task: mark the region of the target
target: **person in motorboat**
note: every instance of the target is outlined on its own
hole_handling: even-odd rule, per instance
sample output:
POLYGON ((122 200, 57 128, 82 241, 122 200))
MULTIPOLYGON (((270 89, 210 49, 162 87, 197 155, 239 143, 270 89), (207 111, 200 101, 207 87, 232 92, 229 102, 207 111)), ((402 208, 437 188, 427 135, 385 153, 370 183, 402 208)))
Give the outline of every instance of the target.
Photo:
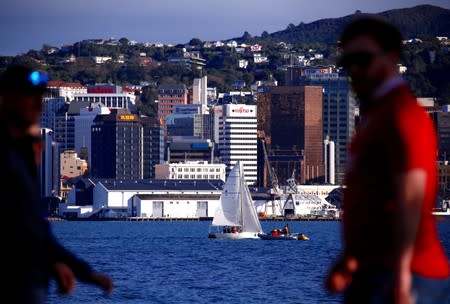
POLYGON ((282 230, 282 234, 287 235, 289 234, 289 226, 287 223, 282 230))
POLYGON ((279 236, 280 234, 280 229, 277 228, 273 230, 272 229, 271 234, 273 236, 279 236))

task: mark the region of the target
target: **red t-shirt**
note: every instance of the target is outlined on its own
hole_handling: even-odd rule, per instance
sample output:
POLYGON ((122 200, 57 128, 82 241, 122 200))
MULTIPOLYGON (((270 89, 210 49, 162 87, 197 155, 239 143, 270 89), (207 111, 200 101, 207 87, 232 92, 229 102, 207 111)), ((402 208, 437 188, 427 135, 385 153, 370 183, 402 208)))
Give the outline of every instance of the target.
POLYGON ((389 264, 394 247, 393 224, 396 220, 398 209, 395 202, 395 176, 412 169, 425 169, 427 176, 426 193, 424 199, 411 268, 414 273, 430 278, 444 278, 449 276, 449 265, 447 257, 439 239, 434 217, 431 213, 437 198, 437 169, 436 165, 437 145, 436 134, 433 123, 428 115, 418 104, 406 85, 402 84, 377 101, 374 108, 367 113, 351 143, 344 198, 344 238, 348 252, 369 263, 389 264))

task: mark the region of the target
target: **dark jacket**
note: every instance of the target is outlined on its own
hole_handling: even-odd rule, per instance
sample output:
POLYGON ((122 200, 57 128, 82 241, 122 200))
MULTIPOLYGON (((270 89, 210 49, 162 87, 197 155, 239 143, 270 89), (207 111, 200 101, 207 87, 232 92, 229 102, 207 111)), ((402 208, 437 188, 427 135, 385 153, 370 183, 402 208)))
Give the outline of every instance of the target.
POLYGON ((50 225, 43 215, 40 204, 39 185, 37 177, 37 169, 33 159, 32 140, 26 138, 19 140, 11 138, 4 127, 0 124, 0 190, 2 218, 1 223, 1 233, 3 264, 1 272, 5 283, 1 284, 1 289, 7 291, 11 294, 32 288, 47 288, 53 271, 52 265, 56 262, 63 262, 71 268, 79 280, 89 282, 91 271, 90 266, 63 247, 57 240, 53 234, 50 225))

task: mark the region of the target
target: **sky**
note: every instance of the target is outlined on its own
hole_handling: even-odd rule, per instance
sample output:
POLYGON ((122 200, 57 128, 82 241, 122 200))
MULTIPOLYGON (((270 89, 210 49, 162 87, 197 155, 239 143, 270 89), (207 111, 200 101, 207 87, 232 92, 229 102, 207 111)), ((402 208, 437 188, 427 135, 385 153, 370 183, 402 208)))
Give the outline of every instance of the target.
POLYGON ((242 36, 246 30, 252 35, 259 36, 265 31, 271 33, 285 29, 290 23, 297 25, 301 22, 308 23, 321 19, 342 17, 353 13, 357 10, 367 13, 377 13, 392 9, 413 7, 422 4, 430 4, 450 9, 450 0, 286 0, 39 0, 0 0, 0 55, 19 55, 32 49, 39 50, 44 44, 59 47, 87 39, 125 38, 140 42, 181 44, 189 42, 193 37, 204 41, 225 40, 242 36))

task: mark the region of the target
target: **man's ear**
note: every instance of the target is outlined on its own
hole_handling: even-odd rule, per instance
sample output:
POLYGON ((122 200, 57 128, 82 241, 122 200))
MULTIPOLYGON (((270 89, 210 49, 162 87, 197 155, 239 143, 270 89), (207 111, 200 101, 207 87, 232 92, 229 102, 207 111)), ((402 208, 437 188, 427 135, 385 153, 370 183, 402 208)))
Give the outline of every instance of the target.
POLYGON ((400 64, 400 54, 399 54, 395 51, 390 51, 386 53, 386 55, 394 66, 396 66, 399 62, 400 64))
POLYGON ((398 53, 394 51, 389 51, 385 53, 385 57, 391 68, 391 72, 389 73, 397 73, 398 71, 398 65, 400 62, 400 57, 398 53))

